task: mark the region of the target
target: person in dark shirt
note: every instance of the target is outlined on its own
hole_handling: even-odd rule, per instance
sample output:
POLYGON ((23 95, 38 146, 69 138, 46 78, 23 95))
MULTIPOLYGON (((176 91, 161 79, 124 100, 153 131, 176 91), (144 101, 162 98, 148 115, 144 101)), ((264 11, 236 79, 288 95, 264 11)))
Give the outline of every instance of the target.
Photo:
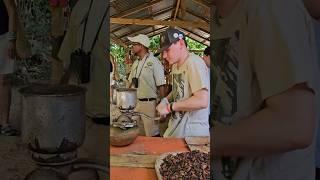
POLYGON ((210 46, 209 46, 204 50, 204 54, 203 59, 208 68, 210 68, 210 57, 211 53, 210 52, 210 46))
POLYGON ((1 131, 0 131, 2 135, 7 135, 12 136, 18 134, 17 130, 13 129, 9 124, 9 117, 11 97, 11 80, 10 76, 13 72, 14 68, 14 61, 16 57, 16 18, 17 14, 15 5, 13 0, 1 0, 0 3, 0 127, 1 131))

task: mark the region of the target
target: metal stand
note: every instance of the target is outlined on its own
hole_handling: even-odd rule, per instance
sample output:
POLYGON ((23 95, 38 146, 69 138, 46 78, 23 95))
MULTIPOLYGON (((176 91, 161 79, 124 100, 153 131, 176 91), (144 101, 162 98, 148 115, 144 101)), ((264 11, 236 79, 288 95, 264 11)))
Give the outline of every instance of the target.
POLYGON ((98 171, 108 174, 109 170, 106 162, 102 162, 94 160, 88 159, 76 159, 72 161, 63 162, 57 163, 52 163, 52 162, 45 164, 43 160, 43 158, 41 162, 36 162, 38 166, 38 168, 37 168, 28 174, 25 178, 25 180, 69 180, 69 179, 73 174, 78 173, 84 172, 89 176, 88 179, 93 180, 100 180, 99 176, 98 171))

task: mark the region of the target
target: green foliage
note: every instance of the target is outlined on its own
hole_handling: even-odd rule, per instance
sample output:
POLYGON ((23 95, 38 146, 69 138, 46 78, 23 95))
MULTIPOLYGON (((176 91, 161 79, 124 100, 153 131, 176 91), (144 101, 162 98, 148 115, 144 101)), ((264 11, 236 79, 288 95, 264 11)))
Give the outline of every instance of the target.
POLYGON ((159 49, 160 47, 160 35, 155 35, 157 36, 153 36, 150 40, 151 41, 150 45, 150 49, 159 49))
POLYGON ((116 44, 111 43, 110 46, 110 53, 115 59, 117 68, 120 75, 120 78, 124 76, 125 76, 125 65, 124 61, 126 52, 126 49, 123 47, 116 44))
MULTIPOLYGON (((188 46, 188 49, 193 50, 200 50, 198 51, 204 50, 207 46, 192 39, 188 37, 186 37, 186 41, 188 46)), ((160 35, 157 35, 153 37, 149 40, 151 40, 150 49, 155 50, 153 49, 158 49, 160 46, 160 35)), ((194 52, 197 54, 202 56, 204 54, 201 52, 194 52)))
POLYGON ((193 50, 204 50, 207 46, 192 39, 188 37, 186 37, 186 41, 187 43, 188 49, 193 50))
POLYGON ((126 52, 125 48, 116 44, 111 43, 110 46, 110 54, 114 56, 116 58, 116 62, 121 63, 124 61, 125 54, 126 52))

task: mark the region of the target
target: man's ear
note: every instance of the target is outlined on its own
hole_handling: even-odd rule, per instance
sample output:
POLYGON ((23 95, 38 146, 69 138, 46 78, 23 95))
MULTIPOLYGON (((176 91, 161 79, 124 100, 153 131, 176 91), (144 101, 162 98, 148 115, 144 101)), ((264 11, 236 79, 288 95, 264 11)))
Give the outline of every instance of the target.
POLYGON ((180 39, 178 42, 180 46, 180 49, 184 47, 185 47, 185 43, 183 39, 180 39))

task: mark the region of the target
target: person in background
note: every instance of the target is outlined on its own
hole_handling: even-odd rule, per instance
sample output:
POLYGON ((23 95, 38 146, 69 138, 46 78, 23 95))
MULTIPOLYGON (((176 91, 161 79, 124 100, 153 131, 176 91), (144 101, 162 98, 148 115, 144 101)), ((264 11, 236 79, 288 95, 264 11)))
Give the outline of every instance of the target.
MULTIPOLYGON (((318 56, 317 59, 318 63, 318 67, 320 67, 320 1, 316 0, 304 0, 305 5, 307 9, 310 14, 314 19, 314 27, 316 35, 317 47, 318 56)), ((319 111, 320 107, 318 105, 317 110, 318 108, 317 121, 318 125, 317 126, 317 132, 316 151, 316 180, 320 180, 320 132, 319 128, 320 126, 320 122, 319 124, 320 115, 319 111)))
POLYGON ((169 120, 168 127, 162 137, 172 137, 183 138, 189 136, 209 136, 209 123, 208 119, 209 109, 209 70, 203 60, 197 55, 188 51, 184 33, 174 28, 169 28, 160 35, 160 48, 157 53, 162 53, 162 58, 172 65, 172 90, 170 94, 161 100, 157 107, 157 110, 161 116, 166 116, 171 113, 169 120))
MULTIPOLYGON (((137 88, 137 96, 138 100, 136 108, 136 111, 143 113, 151 117, 156 117, 156 109, 157 99, 165 97, 165 82, 164 69, 160 61, 149 51, 150 41, 147 35, 140 34, 134 37, 127 37, 132 44, 132 52, 140 58, 134 62, 131 69, 131 72, 128 79, 130 84, 129 87, 137 88)), ((147 117, 141 116, 142 124, 140 124, 142 132, 141 133, 142 135, 151 136, 160 136, 159 123, 147 117)))
POLYGON ((208 68, 210 68, 210 60, 211 62, 210 57, 210 46, 208 46, 204 51, 203 59, 208 68))
POLYGON ((130 50, 126 53, 125 60, 125 71, 126 79, 128 79, 130 74, 133 63, 132 54, 131 55, 131 50, 130 50))
POLYGON ((213 140, 211 146, 211 172, 213 179, 230 180, 314 180, 315 176, 314 164, 315 160, 315 150, 316 102, 319 87, 318 70, 316 63, 315 41, 312 21, 301 0, 271 0, 265 1, 245 0, 213 0, 213 4, 216 9, 212 26, 214 36, 211 45, 214 52, 211 67, 215 68, 214 74, 217 79, 212 101, 213 106, 211 114, 213 140))
MULTIPOLYGON (((115 70, 113 69, 115 69, 114 65, 115 66, 114 62, 114 58, 110 53, 110 62, 109 60, 110 68, 110 90, 111 88, 115 83, 115 74, 114 76, 115 70)), ((110 91, 110 99, 112 99, 112 95, 113 97, 112 91, 110 91)))
MULTIPOLYGON (((209 45, 207 48, 205 48, 203 57, 202 58, 204 61, 206 65, 209 70, 209 73, 211 69, 210 70, 211 58, 210 60, 211 51, 210 53, 211 50, 209 45)), ((210 73, 209 74, 209 80, 210 84, 209 82, 209 86, 211 89, 211 84, 210 73)), ((209 105, 211 105, 210 101, 210 97, 211 93, 209 93, 209 105)), ((210 114, 210 109, 209 111, 209 116, 210 114)), ((214 85, 212 88, 215 88, 214 85)), ((212 68, 213 70, 214 68, 214 67, 212 68)), ((210 121, 209 122, 210 124, 210 121)))
POLYGON ((17 28, 17 15, 16 8, 15 4, 13 0, 1 0, 0 3, 0 64, 0 133, 3 135, 13 136, 18 135, 18 131, 11 126, 9 122, 9 115, 11 103, 11 75, 14 71, 14 62, 16 58, 16 50, 17 28))

